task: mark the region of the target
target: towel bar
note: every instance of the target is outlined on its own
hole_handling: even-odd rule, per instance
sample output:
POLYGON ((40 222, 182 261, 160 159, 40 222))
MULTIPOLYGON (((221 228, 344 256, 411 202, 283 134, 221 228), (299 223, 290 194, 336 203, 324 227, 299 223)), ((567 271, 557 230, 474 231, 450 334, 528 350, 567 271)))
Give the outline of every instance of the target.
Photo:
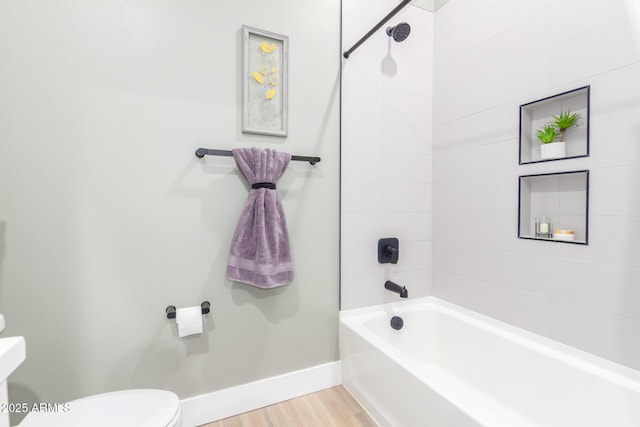
MULTIPOLYGON (((211 155, 233 157, 231 150, 222 150, 214 149, 198 148, 195 153, 196 157, 202 158, 206 155, 211 155)), ((298 161, 304 161, 309 162, 312 166, 321 161, 321 157, 300 156, 296 155, 292 155, 291 160, 298 161)))

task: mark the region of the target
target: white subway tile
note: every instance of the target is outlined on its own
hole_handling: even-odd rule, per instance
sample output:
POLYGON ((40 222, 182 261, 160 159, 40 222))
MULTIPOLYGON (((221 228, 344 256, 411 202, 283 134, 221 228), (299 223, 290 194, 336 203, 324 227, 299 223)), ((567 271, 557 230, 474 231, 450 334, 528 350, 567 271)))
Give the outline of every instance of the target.
POLYGON ((459 29, 458 27, 466 26, 470 21, 479 19, 478 16, 489 10, 497 4, 499 0, 456 0, 450 2, 436 13, 435 20, 436 30, 442 29, 443 35, 453 35, 462 31, 453 32, 449 30, 459 29))
POLYGON ((381 264, 377 263, 377 243, 373 244, 371 243, 343 242, 341 253, 341 277, 347 280, 374 274, 382 274, 384 270, 381 264))
POLYGON ((433 158, 432 165, 433 168, 432 179, 434 183, 438 183, 443 182, 447 180, 448 173, 447 164, 451 155, 451 151, 446 149, 441 146, 435 146, 432 150, 433 154, 433 158))
POLYGON ((447 274, 445 288, 446 299, 450 301, 494 318, 543 335, 546 331, 546 321, 545 314, 547 310, 546 297, 527 293, 509 288, 492 284, 478 280, 453 274, 447 274))
MULTIPOLYGON (((386 119, 384 122, 383 129, 380 136, 386 144, 387 150, 397 150, 397 152, 423 154, 428 155, 432 153, 432 130, 430 126, 421 125, 417 126, 411 123, 404 121, 394 121, 386 119)), ((431 117, 429 111, 424 117, 431 117)))
POLYGON ((550 60, 556 65, 549 69, 550 84, 553 86, 587 78, 615 69, 640 60, 640 54, 634 42, 634 35, 630 27, 619 23, 611 23, 562 42, 557 42, 557 49, 550 50, 550 60))
POLYGON ((590 279, 596 282, 601 298, 602 309, 607 312, 625 316, 633 317, 640 322, 640 294, 640 269, 598 264, 601 274, 590 279))
POLYGON ((376 244, 381 235, 380 231, 382 220, 382 214, 379 212, 343 212, 341 218, 341 238, 343 242, 368 244, 372 246, 376 244))
POLYGON ((632 268, 640 268, 640 234, 640 217, 612 216, 591 216, 589 224, 590 232, 589 236, 588 259, 595 262, 626 266, 632 268))
POLYGON ((632 317, 640 321, 640 307, 637 303, 640 299, 640 269, 610 264, 606 264, 552 257, 549 261, 549 297, 586 310, 601 311, 623 316, 632 317))
POLYGON ((415 127, 421 134, 427 134, 432 127, 432 121, 429 114, 432 110, 432 101, 430 98, 418 96, 408 93, 399 92, 390 90, 384 90, 383 116, 385 123, 392 122, 399 122, 408 123, 415 127))
POLYGON ((415 183, 407 182, 403 183, 387 182, 383 182, 380 186, 382 190, 382 196, 383 212, 427 212, 431 210, 431 189, 429 183, 415 183))
POLYGON ((640 183, 640 166, 626 166, 622 167, 602 168, 595 169, 590 172, 590 215, 615 216, 640 216, 640 191, 638 191, 638 183, 640 183))
POLYGON ((443 123, 434 124, 434 144, 455 147, 462 145, 484 144, 507 140, 511 140, 518 137, 519 127, 519 102, 514 101, 510 103, 475 113, 457 120, 443 123), (486 126, 487 123, 492 123, 492 126, 486 126))
POLYGON ((397 266, 397 271, 408 271, 415 270, 430 269, 432 265, 432 243, 428 241, 404 240, 399 242, 401 247, 399 259, 397 266))
POLYGON ((450 256, 444 260, 444 266, 448 271, 458 275, 471 278, 485 282, 489 282, 494 270, 499 261, 491 256, 490 249, 479 242, 459 242, 455 248, 449 251, 450 256))
MULTIPOLYGON (((436 257, 434 256, 434 265, 436 266, 432 271, 432 280, 431 289, 432 295, 442 299, 446 299, 446 293, 445 278, 447 273, 442 269, 437 267, 436 257)), ((438 252, 434 249, 434 254, 438 252)))
MULTIPOLYGON (((603 120, 619 118, 640 113, 640 104, 637 99, 640 98, 640 85, 635 84, 638 75, 640 75, 640 62, 634 62, 602 74, 583 80, 581 84, 591 84, 591 112, 592 126, 603 120)), ((603 144, 607 142, 604 139, 603 144)))
POLYGON ((355 178, 346 177, 343 169, 343 178, 341 184, 341 204, 343 212, 378 212, 382 211, 382 198, 380 195, 380 184, 374 181, 368 181, 355 178))
POLYGON ((553 339, 620 363, 636 369, 640 369, 640 342, 636 338, 640 333, 640 320, 600 311, 577 307, 566 302, 552 299, 549 304, 549 336, 553 339))
POLYGON ((505 249, 488 249, 492 255, 494 268, 491 274, 491 281, 504 286, 529 293, 545 297, 549 294, 549 271, 547 258, 543 255, 505 249))
POLYGON ((390 54, 386 59, 387 70, 395 70, 394 74, 390 73, 386 73, 383 78, 382 84, 384 89, 394 91, 402 92, 418 96, 430 98, 433 96, 433 68, 429 66, 414 65, 412 62, 394 59, 390 54))
POLYGON ((384 155, 384 166, 378 170, 380 179, 389 182, 407 182, 422 183, 426 184, 431 182, 431 175, 432 169, 431 164, 432 160, 432 156, 412 153, 404 153, 397 150, 389 149, 384 155))
POLYGON ((472 242, 477 243, 483 240, 482 238, 486 235, 486 221, 482 218, 485 214, 470 213, 462 212, 449 212, 445 213, 433 213, 433 236, 434 240, 442 240, 453 243, 459 243, 472 242))
POLYGON ((381 89, 366 81, 361 80, 351 82, 343 86, 342 105, 342 113, 349 115, 362 115, 371 117, 380 120, 383 116, 383 94, 381 89))
POLYGON ((342 13, 347 16, 343 16, 343 24, 352 25, 352 21, 357 17, 363 20, 376 22, 382 12, 383 16, 389 7, 394 7, 392 1, 388 0, 372 2, 369 0, 342 0, 342 13))
POLYGON ((564 301, 569 304, 591 310, 595 310, 600 309, 602 305, 600 288, 602 279, 607 279, 603 277, 600 265, 589 261, 579 260, 557 257, 548 257, 548 261, 546 266, 549 274, 548 277, 549 297, 558 301, 564 301))
MULTIPOLYGON (((351 86, 352 84, 372 90, 382 88, 382 83, 383 75, 380 69, 380 59, 379 55, 358 51, 358 55, 354 54, 348 59, 343 60, 342 69, 342 73, 343 89, 351 86)), ((359 98, 345 98, 343 95, 343 101, 360 102, 359 98)))
POLYGON ((383 157, 383 153, 378 149, 358 147, 348 147, 342 147, 342 157, 343 173, 347 176, 362 180, 376 181, 384 179, 380 172, 383 168, 385 161, 383 157))
POLYGON ((387 236, 396 237, 403 241, 420 240, 431 240, 432 234, 432 214, 428 212, 384 212, 382 215, 382 226, 380 230, 381 235, 387 236))
POLYGON ((341 283, 341 310, 345 310, 373 305, 382 304, 387 296, 390 292, 384 288, 384 277, 382 273, 377 274, 371 274, 348 278, 342 278, 341 283))
POLYGON ((348 114, 344 113, 342 123, 342 139, 341 141, 343 149, 346 147, 356 147, 380 150, 383 144, 383 129, 382 122, 378 119, 369 116, 365 116, 357 114, 348 114))
POLYGON ((637 113, 600 121, 592 121, 590 129, 590 163, 592 168, 609 167, 615 166, 640 165, 640 144, 637 143, 638 133, 638 126, 640 126, 640 113, 637 113))

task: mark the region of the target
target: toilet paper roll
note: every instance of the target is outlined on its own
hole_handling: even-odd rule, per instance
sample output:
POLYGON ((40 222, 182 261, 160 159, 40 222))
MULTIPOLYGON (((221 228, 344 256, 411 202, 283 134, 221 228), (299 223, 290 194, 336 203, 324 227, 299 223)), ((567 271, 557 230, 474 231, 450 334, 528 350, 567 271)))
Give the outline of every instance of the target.
POLYGON ((202 308, 199 306, 192 306, 194 307, 178 308, 176 311, 176 321, 178 328, 178 336, 181 337, 202 333, 203 327, 202 308))

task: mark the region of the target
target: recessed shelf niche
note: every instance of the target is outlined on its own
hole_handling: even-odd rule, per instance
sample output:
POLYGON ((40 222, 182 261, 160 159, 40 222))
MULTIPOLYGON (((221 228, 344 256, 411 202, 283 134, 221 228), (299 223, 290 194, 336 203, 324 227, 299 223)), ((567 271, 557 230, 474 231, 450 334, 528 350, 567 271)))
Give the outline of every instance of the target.
POLYGON ((588 245, 588 210, 589 188, 589 170, 584 170, 577 171, 519 176, 519 212, 518 237, 524 239, 544 240, 558 242, 588 245))
POLYGON ((524 164, 589 156, 589 119, 590 85, 528 103, 520 106, 519 164, 524 164), (564 137, 566 148, 566 153, 564 157, 545 159, 541 158, 541 142, 536 135, 537 130, 541 129, 545 124, 553 121, 553 116, 567 111, 580 114, 581 118, 578 126, 567 130, 564 137))

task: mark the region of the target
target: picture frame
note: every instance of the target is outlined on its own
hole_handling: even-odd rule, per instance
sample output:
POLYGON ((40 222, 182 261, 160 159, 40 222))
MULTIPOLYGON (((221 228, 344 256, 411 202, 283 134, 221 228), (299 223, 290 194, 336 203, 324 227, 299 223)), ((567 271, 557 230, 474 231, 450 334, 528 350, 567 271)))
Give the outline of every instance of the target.
POLYGON ((242 90, 241 129, 243 133, 257 134, 286 137, 288 132, 288 37, 244 25, 243 31, 242 90))

